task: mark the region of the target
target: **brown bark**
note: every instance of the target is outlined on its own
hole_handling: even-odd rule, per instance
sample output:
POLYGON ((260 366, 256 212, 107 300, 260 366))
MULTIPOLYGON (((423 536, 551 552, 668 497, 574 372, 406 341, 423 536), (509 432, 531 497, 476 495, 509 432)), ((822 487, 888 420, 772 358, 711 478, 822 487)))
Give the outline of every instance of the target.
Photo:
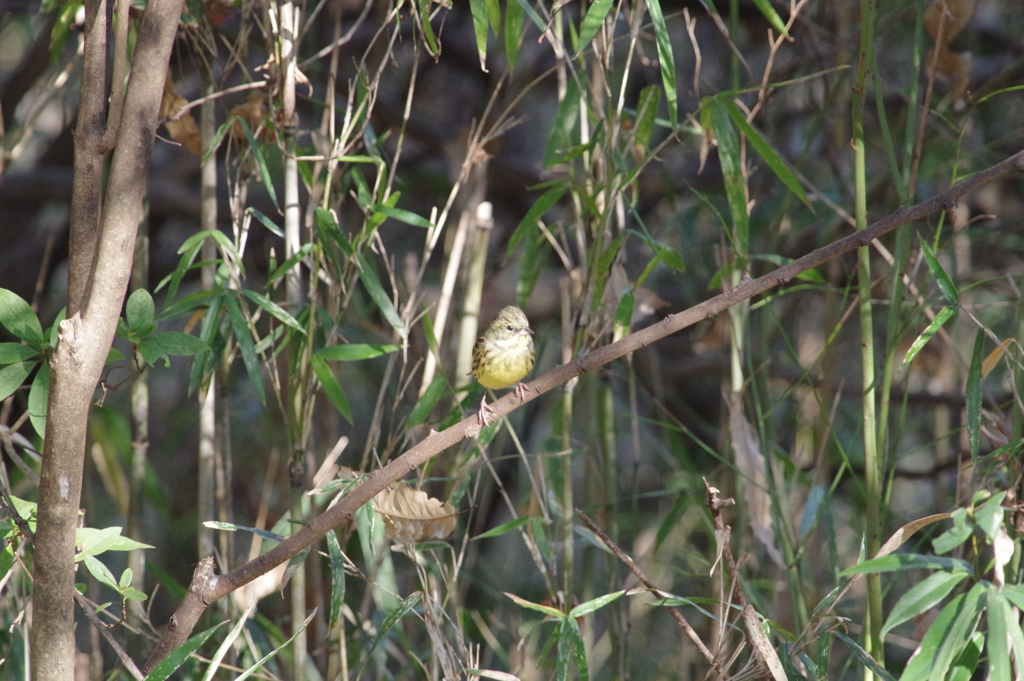
POLYGON ((74 541, 78 517, 89 407, 113 338, 130 274, 137 226, 142 218, 142 207, 164 78, 183 1, 179 0, 152 0, 140 22, 134 60, 101 218, 99 200, 103 162, 106 32, 104 0, 88 2, 87 41, 81 110, 77 137, 69 283, 68 318, 59 325, 59 340, 50 364, 52 372, 45 446, 39 486, 31 644, 34 679, 72 681, 74 669, 73 607, 74 541))

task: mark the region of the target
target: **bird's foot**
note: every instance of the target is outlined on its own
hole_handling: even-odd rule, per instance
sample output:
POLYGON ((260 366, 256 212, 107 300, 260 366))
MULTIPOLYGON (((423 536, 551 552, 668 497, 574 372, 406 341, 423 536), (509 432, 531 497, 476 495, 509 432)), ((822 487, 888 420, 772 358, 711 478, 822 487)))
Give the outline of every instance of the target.
POLYGON ((488 426, 495 416, 493 411, 486 403, 486 392, 484 396, 481 400, 480 407, 477 418, 481 428, 488 426))
POLYGON ((514 393, 519 400, 521 405, 526 401, 526 397, 527 387, 525 383, 519 382, 514 389, 514 393))

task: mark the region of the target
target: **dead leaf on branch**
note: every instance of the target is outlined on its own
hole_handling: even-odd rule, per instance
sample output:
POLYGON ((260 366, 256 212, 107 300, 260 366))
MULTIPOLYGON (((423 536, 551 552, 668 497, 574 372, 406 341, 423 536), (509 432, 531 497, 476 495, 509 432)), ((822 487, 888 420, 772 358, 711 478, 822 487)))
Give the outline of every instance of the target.
POLYGON ((202 156, 202 135, 190 112, 186 111, 179 116, 179 112, 190 102, 175 92, 171 76, 168 71, 159 113, 160 119, 165 119, 164 125, 172 139, 184 146, 192 153, 198 156, 202 156))
POLYGON ((413 543, 426 539, 443 539, 454 530, 457 520, 457 511, 451 504, 429 497, 425 492, 414 490, 402 483, 379 493, 373 500, 374 510, 381 515, 385 523, 387 537, 402 543, 413 543))

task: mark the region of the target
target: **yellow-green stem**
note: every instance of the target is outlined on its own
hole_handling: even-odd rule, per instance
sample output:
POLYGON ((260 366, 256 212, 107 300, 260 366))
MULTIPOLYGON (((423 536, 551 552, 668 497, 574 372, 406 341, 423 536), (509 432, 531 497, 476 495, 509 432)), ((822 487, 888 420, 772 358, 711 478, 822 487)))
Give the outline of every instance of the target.
MULTIPOLYGON (((877 444, 876 401, 871 289, 870 249, 865 246, 858 249, 858 280, 862 351, 862 413, 866 506, 866 550, 868 558, 876 555, 880 547, 881 527, 882 477, 877 444)), ((854 158, 855 218, 858 231, 867 227, 865 150, 863 120, 870 51, 873 35, 875 3, 871 0, 861 0, 861 36, 857 75, 853 90, 852 123, 854 158)), ((879 663, 884 665, 884 653, 879 633, 882 623, 881 581, 877 573, 867 577, 867 615, 865 619, 866 649, 879 663)), ((875 675, 865 666, 865 681, 872 681, 875 675)))

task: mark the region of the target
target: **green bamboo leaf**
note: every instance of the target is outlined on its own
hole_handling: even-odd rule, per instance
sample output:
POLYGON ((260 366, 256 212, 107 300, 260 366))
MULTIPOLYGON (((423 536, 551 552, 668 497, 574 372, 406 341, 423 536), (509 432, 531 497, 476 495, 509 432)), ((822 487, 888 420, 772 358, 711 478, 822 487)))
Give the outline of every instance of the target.
POLYGON ((363 254, 357 254, 361 269, 361 279, 371 298, 391 325, 403 340, 407 338, 407 331, 396 310, 391 299, 385 292, 374 270, 363 254))
POLYGON ((531 522, 531 516, 522 516, 511 521, 504 523, 472 538, 474 541, 503 535, 508 533, 531 522))
POLYGON ((313 243, 308 242, 303 244, 300 250, 287 259, 272 271, 267 281, 268 286, 281 278, 298 263, 306 258, 313 248, 313 243))
POLYGON ((872 656, 853 640, 841 633, 836 632, 836 636, 847 646, 858 660, 868 668, 877 676, 884 681, 896 681, 872 656))
POLYGON ((959 301, 959 293, 957 288, 937 259, 933 250, 926 241, 921 241, 922 252, 925 258, 926 262, 940 289, 944 296, 950 304, 957 305, 959 301))
POLYGON ((278 227, 274 221, 253 206, 250 206, 244 211, 252 215, 270 231, 277 236, 284 239, 284 232, 278 227))
POLYGON ((511 253, 522 239, 537 229, 537 224, 544 214, 556 204, 566 192, 566 187, 562 183, 550 189, 537 199, 520 222, 510 238, 508 243, 507 252, 511 253))
POLYGON ((654 28, 660 68, 668 106, 671 126, 674 131, 678 124, 678 111, 676 81, 676 72, 670 34, 669 34, 662 10, 660 0, 647 0, 648 9, 654 28))
POLYGON ((661 95, 661 87, 656 85, 650 85, 643 88, 638 99, 634 132, 634 144, 637 149, 642 149, 645 153, 649 147, 654 128, 661 95))
POLYGON ((786 29, 785 24, 772 5, 769 0, 754 0, 754 3, 769 23, 771 27, 777 31, 781 35, 789 39, 790 37, 786 29))
POLYGON ((26 361, 8 365, 0 370, 0 401, 4 400, 21 387, 25 380, 39 363, 38 361, 26 361))
MULTIPOLYGON (((234 681, 244 681, 256 673, 265 671, 264 667, 267 661, 273 657, 279 652, 289 646, 294 639, 303 631, 307 628, 309 624, 316 615, 317 609, 315 607, 303 623, 296 629, 291 637, 255 663, 238 677, 234 681)), ((309 552, 307 548, 303 553, 309 552)))
POLYGON ((253 155, 259 168, 264 186, 276 209, 280 212, 280 207, 276 195, 271 175, 265 159, 255 138, 249 126, 245 120, 236 116, 232 120, 237 121, 246 136, 249 143, 249 148, 253 155))
POLYGON ((925 612, 945 599, 959 583, 969 576, 963 572, 937 572, 915 585, 902 596, 892 609, 888 618, 880 633, 883 636, 899 625, 925 612))
POLYGON ((721 98, 705 98, 705 105, 710 113, 710 124, 717 143, 720 162, 728 202, 733 222, 731 237, 732 245, 737 255, 746 258, 749 248, 749 221, 745 188, 738 136, 732 122, 726 106, 721 98))
POLYGON ((966 386, 966 403, 967 433, 972 459, 977 459, 980 443, 980 431, 982 404, 982 365, 984 358, 984 343, 986 335, 985 328, 977 330, 971 361, 968 372, 966 386))
POLYGON ((329 616, 329 630, 334 630, 341 616, 341 607, 344 601, 346 589, 345 574, 345 559, 335 530, 333 529, 327 533, 326 537, 330 559, 330 567, 332 578, 332 587, 331 604, 329 616))
POLYGON ((441 372, 435 375, 427 389, 417 402, 409 416, 407 423, 407 427, 424 423, 431 413, 439 400, 444 394, 447 387, 447 381, 445 377, 441 372))
MULTIPOLYGON (((987 639, 989 666, 989 681, 1009 681, 1013 678, 1010 665, 1010 654, 1007 644, 1008 631, 1012 627, 1019 628, 1019 624, 1012 618, 1009 604, 998 588, 989 583, 987 597, 987 639)), ((1018 659, 1018 666, 1023 662, 1018 659)))
POLYGON ((548 606, 528 601, 511 593, 505 592, 505 595, 519 605, 525 608, 540 612, 548 616, 560 619, 565 615, 558 609, 548 606))
POLYGON ((548 29, 547 24, 537 13, 529 3, 529 0, 514 0, 542 33, 548 29))
POLYGON ((945 307, 936 314, 935 318, 918 337, 912 344, 905 356, 900 366, 900 370, 909 365, 917 355, 930 340, 938 331, 959 309, 958 304, 951 307, 945 307))
POLYGON ((252 334, 241 311, 238 301, 234 296, 226 295, 223 300, 236 342, 243 359, 243 363, 255 390, 262 404, 266 406, 266 399, 260 363, 255 350, 255 345, 252 334))
POLYGON ((223 625, 226 624, 226 620, 191 638, 176 649, 152 669, 146 677, 146 681, 165 681, 170 676, 223 625))
POLYGON ((575 78, 568 78, 565 95, 558 105, 552 127, 547 139, 542 163, 544 168, 549 168, 557 163, 566 162, 565 154, 576 145, 575 132, 577 127, 580 102, 579 90, 575 78))
POLYGON ((375 213, 379 213, 415 227, 419 227, 428 229, 434 226, 430 221, 415 213, 405 210, 382 204, 374 204, 370 209, 375 213))
POLYGON ((733 101, 718 99, 723 101, 734 124, 746 136, 748 140, 769 167, 794 195, 810 208, 810 202, 801 184, 781 157, 755 127, 747 121, 743 113, 733 101))
POLYGON ((0 288, 0 324, 16 337, 37 348, 41 347, 43 340, 42 328, 30 305, 19 296, 10 290, 0 288))
POLYGON ((504 37, 508 67, 510 71, 514 70, 519 48, 519 44, 521 39, 524 20, 524 12, 522 6, 514 0, 509 0, 506 4, 504 24, 504 37))
POLYGON ((860 574, 888 572, 921 569, 937 569, 958 571, 973 575, 973 570, 970 564, 964 560, 940 556, 917 554, 892 554, 883 557, 867 560, 840 572, 838 577, 845 577, 860 574))
MULTIPOLYGON (((965 595, 962 602, 955 605, 952 601, 944 610, 951 609, 955 615, 951 623, 936 633, 937 637, 941 637, 937 652, 933 657, 929 678, 946 678, 947 674, 970 643, 979 623, 986 604, 986 587, 979 582, 965 595)), ((937 619, 930 628, 925 638, 936 628, 937 619)))
POLYGON ((401 345, 365 344, 340 344, 326 347, 316 351, 315 355, 325 360, 334 360, 351 361, 367 359, 391 353, 400 349, 401 345))
POLYGON ((594 0, 587 11, 586 15, 583 20, 577 47, 577 57, 584 52, 606 18, 612 6, 612 0, 594 0))
POLYGON ((627 592, 623 591, 612 592, 586 602, 572 608, 568 614, 568 618, 575 618, 584 616, 596 611, 621 597, 627 592))
POLYGON ((316 375, 329 399, 341 415, 352 425, 353 421, 350 406, 345 395, 332 370, 323 358, 314 355, 310 359, 310 363, 316 375))
POLYGON ((254 291, 247 289, 242 289, 242 294, 248 299, 280 321, 290 327, 304 336, 306 335, 306 331, 304 327, 296 321, 294 317, 276 303, 268 298, 254 291))
POLYGON ((488 29, 488 16, 485 0, 470 0, 470 5, 474 28, 480 65, 482 71, 487 72, 486 61, 488 29))

